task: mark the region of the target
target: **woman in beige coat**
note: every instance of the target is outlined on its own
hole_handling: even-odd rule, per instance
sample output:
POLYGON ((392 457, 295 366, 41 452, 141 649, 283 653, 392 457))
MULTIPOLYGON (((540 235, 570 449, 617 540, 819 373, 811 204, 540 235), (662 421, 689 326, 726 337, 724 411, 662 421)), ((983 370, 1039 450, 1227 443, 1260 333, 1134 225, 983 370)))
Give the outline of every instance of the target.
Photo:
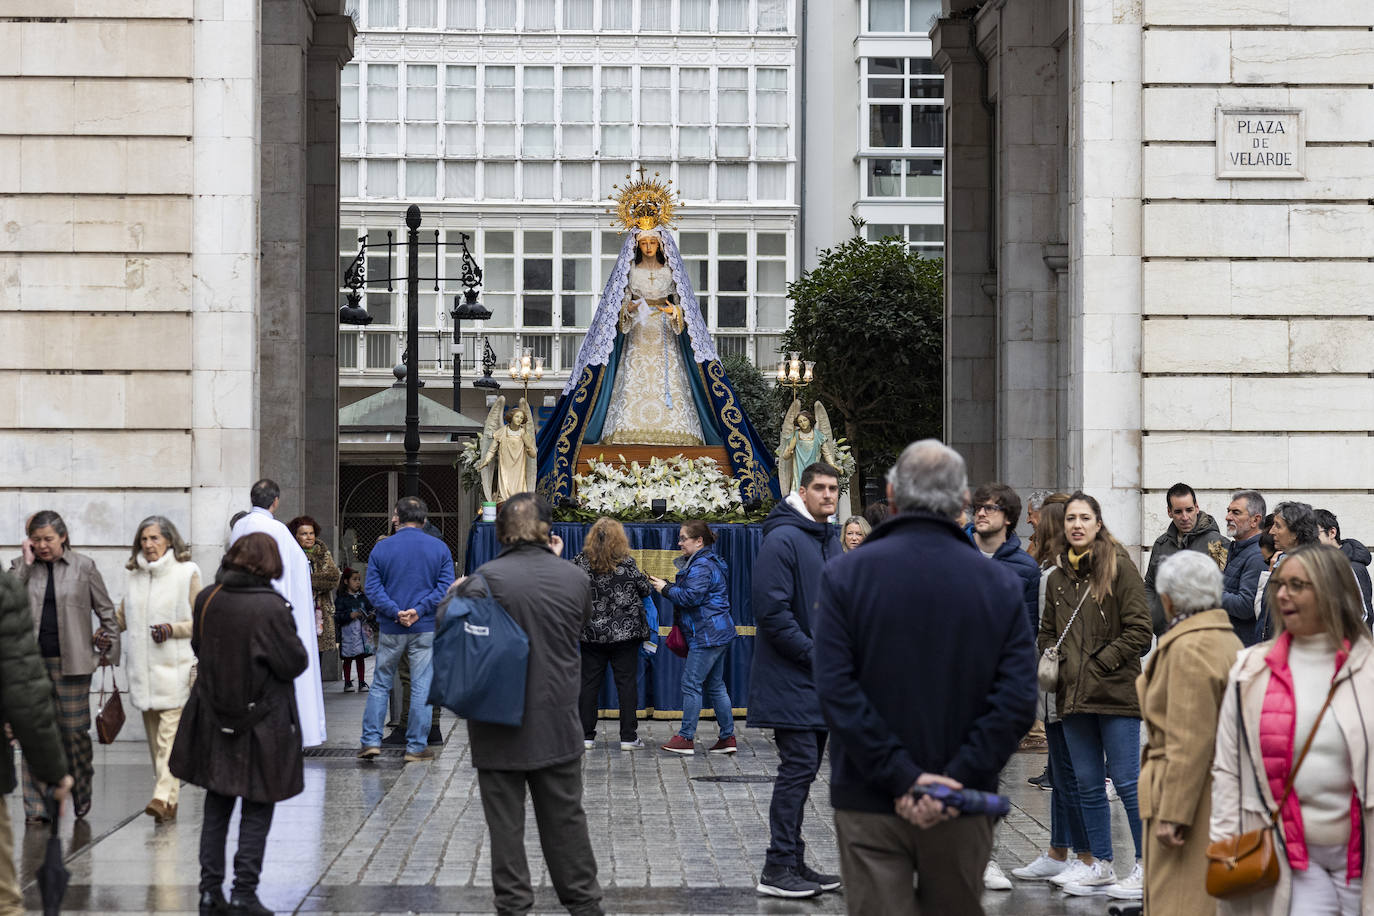
POLYGON ((1369 749, 1374 726, 1374 646, 1362 621, 1362 600, 1345 556, 1333 548, 1311 544, 1292 551, 1275 568, 1266 596, 1278 637, 1242 651, 1232 671, 1219 721, 1213 768, 1213 805, 1210 834, 1213 841, 1266 827, 1277 804, 1272 782, 1285 779, 1311 732, 1317 735, 1297 777, 1300 819, 1280 818, 1286 840, 1279 850, 1280 879, 1275 888, 1218 902, 1219 916, 1305 916, 1313 913, 1374 914, 1374 879, 1352 878, 1345 871, 1346 863, 1361 860, 1368 869, 1374 861, 1374 763, 1369 749), (1296 696, 1287 767, 1261 754, 1261 732, 1279 734, 1266 719, 1272 707, 1271 685, 1284 685, 1274 671, 1287 671, 1296 696), (1358 799, 1363 844, 1354 848, 1349 799, 1358 799), (1335 792, 1309 791, 1304 781, 1315 777, 1335 792), (1312 675, 1310 661, 1320 653, 1329 661, 1312 675), (1323 718, 1315 716, 1328 691, 1331 702, 1323 718), (1236 712, 1239 703, 1246 740, 1242 746, 1236 712), (1332 844, 1332 828, 1346 836, 1345 842, 1332 844), (1335 805, 1319 805, 1325 794, 1335 794, 1335 805), (1334 818, 1323 817, 1322 806, 1335 808, 1334 818), (1293 866, 1295 856, 1305 868, 1293 866))
POLYGON ((1221 573, 1208 555, 1184 550, 1163 561, 1157 573, 1156 586, 1168 624, 1136 685, 1148 738, 1139 781, 1139 811, 1144 822, 1144 905, 1147 913, 1196 916, 1214 915, 1217 902, 1204 891, 1211 808, 1211 767, 1219 709, 1222 705, 1229 671, 1242 646, 1220 604, 1223 588, 1221 573))

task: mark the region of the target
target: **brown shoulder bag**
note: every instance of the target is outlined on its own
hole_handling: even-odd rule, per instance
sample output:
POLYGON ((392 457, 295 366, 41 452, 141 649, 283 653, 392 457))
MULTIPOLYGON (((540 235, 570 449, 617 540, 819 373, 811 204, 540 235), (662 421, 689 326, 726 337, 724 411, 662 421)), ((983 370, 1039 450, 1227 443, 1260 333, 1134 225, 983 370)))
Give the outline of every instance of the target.
POLYGON ((126 719, 119 688, 107 656, 102 654, 101 668, 102 672, 102 684, 99 693, 95 723, 99 744, 110 744, 114 742, 126 719))
MULTIPOLYGON (((1302 749, 1291 770, 1275 810, 1269 815, 1267 824, 1262 828, 1224 838, 1208 845, 1206 855, 1209 861, 1206 876, 1206 890, 1209 895, 1221 899, 1239 897, 1271 888, 1277 884, 1280 874, 1279 854, 1287 855, 1282 830, 1282 809, 1293 787, 1294 780, 1308 752, 1337 686, 1333 683, 1302 749)), ((1238 754, 1237 777, 1241 780, 1241 756, 1247 756, 1248 742, 1241 705, 1240 686, 1235 684, 1238 732, 1238 754)), ((1263 789, 1252 757, 1250 768, 1261 798, 1263 789)))

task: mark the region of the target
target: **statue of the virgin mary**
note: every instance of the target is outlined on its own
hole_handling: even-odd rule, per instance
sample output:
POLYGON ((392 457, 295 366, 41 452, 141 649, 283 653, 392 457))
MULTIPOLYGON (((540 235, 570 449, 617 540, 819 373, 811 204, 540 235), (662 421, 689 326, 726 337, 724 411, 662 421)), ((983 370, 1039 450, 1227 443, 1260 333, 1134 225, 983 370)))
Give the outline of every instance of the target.
POLYGON ((669 231, 676 202, 667 186, 655 179, 639 178, 616 196, 619 217, 629 230, 558 404, 538 435, 539 491, 554 501, 571 495, 577 453, 585 445, 724 446, 744 501, 778 496, 774 459, 744 413, 720 363, 675 241, 669 231))

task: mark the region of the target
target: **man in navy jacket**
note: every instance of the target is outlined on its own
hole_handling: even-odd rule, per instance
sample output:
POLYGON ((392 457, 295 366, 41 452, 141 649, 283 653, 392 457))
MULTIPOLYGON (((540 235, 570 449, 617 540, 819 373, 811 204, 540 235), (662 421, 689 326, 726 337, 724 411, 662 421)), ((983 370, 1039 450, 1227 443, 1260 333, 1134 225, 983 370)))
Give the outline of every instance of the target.
POLYGON ((411 697, 405 761, 410 762, 432 759, 434 753, 426 748, 432 719, 428 696, 431 678, 436 609, 454 579, 453 559, 445 543, 422 532, 427 518, 427 505, 417 497, 404 497, 397 502, 396 514, 401 526, 396 533, 376 544, 369 555, 364 592, 376 611, 379 634, 373 682, 364 713, 359 758, 378 757, 391 686, 403 654, 409 661, 411 677, 411 697))
POLYGON ((1227 558, 1223 573, 1223 588, 1222 605, 1230 618, 1233 629, 1245 646, 1251 646, 1260 641, 1262 628, 1256 620, 1255 600, 1260 577, 1266 566, 1259 545, 1262 522, 1266 513, 1266 504, 1262 495, 1253 489, 1234 493, 1226 511, 1226 528, 1231 541, 1227 549, 1227 558))
POLYGON ((1035 649, 1024 610, 1022 581, 1004 564, 986 562, 954 522, 967 496, 965 463, 957 452, 932 439, 909 444, 888 476, 888 496, 900 513, 882 524, 861 547, 830 562, 822 575, 814 629, 814 673, 821 709, 833 739, 831 793, 850 913, 981 913, 982 875, 992 847, 992 821, 984 816, 958 816, 927 796, 915 801, 907 794, 915 785, 941 784, 995 792, 999 773, 1032 722, 1036 698, 1035 649), (913 873, 920 873, 913 905, 913 873))
POLYGON ((802 470, 799 489, 776 506, 764 522, 764 539, 752 570, 752 603, 757 625, 749 701, 749 725, 773 729, 780 760, 769 809, 770 843, 756 890, 761 894, 790 898, 813 896, 840 886, 839 876, 816 873, 805 864, 801 825, 810 788, 819 768, 827 737, 812 678, 812 610, 825 562, 843 552, 836 528, 827 521, 834 514, 839 493, 839 470, 827 464, 815 463, 802 470))

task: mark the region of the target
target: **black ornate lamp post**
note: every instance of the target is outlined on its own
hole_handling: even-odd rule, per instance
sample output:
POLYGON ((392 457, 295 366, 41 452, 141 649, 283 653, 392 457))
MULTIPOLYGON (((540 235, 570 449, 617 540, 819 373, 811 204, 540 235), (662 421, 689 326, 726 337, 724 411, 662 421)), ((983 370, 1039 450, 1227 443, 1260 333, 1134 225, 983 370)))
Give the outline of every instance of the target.
MULTIPOLYGON (((465 319, 485 321, 493 314, 478 301, 478 289, 482 282, 482 271, 473 258, 468 247, 468 233, 460 233, 462 254, 460 283, 465 288, 460 301, 460 296, 454 296, 454 306, 450 313, 453 323, 453 342, 451 350, 453 358, 453 410, 461 414, 461 363, 462 357, 461 334, 461 321, 465 319)), ((487 387, 478 381, 479 387, 487 387)))

